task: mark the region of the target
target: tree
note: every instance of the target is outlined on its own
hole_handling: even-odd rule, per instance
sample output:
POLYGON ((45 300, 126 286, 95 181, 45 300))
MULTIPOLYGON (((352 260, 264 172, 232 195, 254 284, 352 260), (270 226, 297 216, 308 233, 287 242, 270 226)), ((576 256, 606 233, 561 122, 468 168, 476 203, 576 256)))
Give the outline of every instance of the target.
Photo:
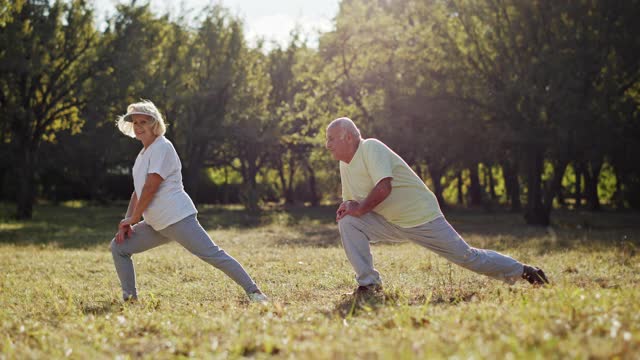
POLYGON ((168 88, 168 92, 172 98, 172 111, 175 122, 174 129, 178 147, 182 157, 185 177, 185 187, 193 198, 198 197, 198 186, 204 165, 220 165, 221 157, 216 155, 224 145, 226 133, 223 124, 233 109, 231 103, 238 93, 244 71, 242 57, 246 47, 244 42, 241 22, 232 18, 218 5, 207 10, 195 34, 188 39, 186 51, 174 51, 175 58, 171 61, 182 74, 168 88))
MULTIPOLYGON (((604 148, 596 142, 595 151, 591 139, 596 132, 604 142, 612 124, 600 101, 609 91, 602 91, 612 79, 611 71, 618 58, 617 52, 626 52, 611 47, 610 36, 627 21, 621 21, 626 11, 632 12, 631 7, 619 6, 612 13, 605 2, 584 1, 568 3, 501 1, 493 0, 483 2, 447 1, 451 17, 446 35, 453 46, 452 59, 463 59, 468 71, 479 75, 479 82, 492 97, 487 97, 479 93, 471 93, 467 102, 481 104, 492 112, 497 126, 512 134, 519 152, 523 154, 527 183, 527 200, 525 216, 528 223, 545 225, 549 223, 549 215, 566 167, 572 159, 584 158, 587 153, 593 163, 587 167, 592 170, 591 178, 596 179, 604 148), (544 180, 545 162, 551 166, 551 175, 544 180)), ((627 70, 626 80, 637 79, 637 66, 631 73, 627 70)))
MULTIPOLYGON (((118 13, 107 22, 107 26, 95 47, 97 56, 92 76, 85 90, 89 95, 80 115, 85 122, 80 134, 63 133, 57 149, 67 161, 62 162, 58 169, 86 189, 89 199, 104 202, 112 198, 129 197, 133 187, 129 186, 125 189, 118 188, 118 193, 113 193, 113 184, 119 178, 126 178, 140 147, 139 142, 123 136, 114 125, 117 116, 124 113, 128 104, 139 101, 143 98, 152 100, 166 113, 171 105, 164 92, 166 83, 172 79, 166 72, 166 63, 170 57, 170 47, 175 43, 180 41, 174 31, 179 28, 170 23, 166 17, 159 17, 152 13, 148 4, 140 6, 133 5, 117 5, 118 13)), ((55 166, 50 170, 56 170, 55 166)))
POLYGON ((69 2, 57 1, 51 6, 48 1, 32 1, 16 2, 8 10, 10 16, 0 23, 0 74, 0 118, 3 123, 8 124, 11 146, 15 155, 17 179, 17 218, 31 218, 34 199, 36 194, 35 174, 39 168, 38 150, 42 142, 54 140, 57 132, 67 128, 77 133, 83 125, 77 114, 87 101, 83 90, 92 75, 95 58, 94 48, 98 37, 93 25, 93 14, 85 1, 77 0, 69 2))
POLYGON ((258 212, 260 195, 257 184, 257 175, 267 163, 278 143, 277 130, 278 119, 270 115, 268 111, 268 96, 264 96, 271 91, 266 67, 267 63, 266 56, 258 49, 243 51, 237 63, 239 70, 238 86, 237 91, 230 103, 230 111, 225 120, 224 128, 227 135, 227 151, 235 161, 231 165, 243 176, 244 194, 244 202, 247 209, 251 212, 258 212))

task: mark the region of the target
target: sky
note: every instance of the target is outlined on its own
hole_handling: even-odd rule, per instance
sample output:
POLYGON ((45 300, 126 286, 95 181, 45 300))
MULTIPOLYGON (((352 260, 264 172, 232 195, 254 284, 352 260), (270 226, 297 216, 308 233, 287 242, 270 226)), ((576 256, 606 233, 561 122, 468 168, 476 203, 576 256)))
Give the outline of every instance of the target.
MULTIPOLYGON (((266 45, 274 41, 282 45, 286 45, 290 32, 297 26, 308 40, 308 45, 317 46, 318 32, 328 31, 332 29, 332 20, 338 12, 339 0, 181 0, 149 0, 153 10, 160 13, 180 14, 182 9, 190 9, 189 18, 197 16, 199 10, 208 5, 220 3, 225 7, 230 10, 233 15, 238 16, 244 20, 247 39, 252 45, 260 38, 266 40, 266 45)), ((114 15, 116 4, 130 1, 114 0, 94 0, 94 4, 98 21, 104 20, 106 15, 114 15)), ((138 0, 138 3, 144 3, 148 0, 138 0)))

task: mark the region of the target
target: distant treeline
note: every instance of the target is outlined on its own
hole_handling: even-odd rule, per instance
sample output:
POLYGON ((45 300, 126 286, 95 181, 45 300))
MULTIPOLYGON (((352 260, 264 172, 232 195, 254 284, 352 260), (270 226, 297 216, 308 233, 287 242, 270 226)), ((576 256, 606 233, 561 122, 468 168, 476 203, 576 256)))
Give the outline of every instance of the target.
POLYGON ((141 144, 120 134, 114 125, 117 115, 124 113, 128 104, 142 98, 154 101, 169 122, 168 134, 181 156, 186 189, 198 202, 217 203, 239 202, 256 211, 264 201, 304 202, 337 201, 340 189, 337 165, 323 148, 326 124, 337 116, 351 116, 366 137, 379 137, 402 156, 434 191, 443 206, 503 207, 522 212, 529 224, 547 224, 554 205, 597 210, 604 205, 613 208, 640 208, 640 74, 640 0, 615 1, 421 0, 342 0, 332 31, 320 34, 318 48, 310 47, 300 35, 293 32, 288 46, 247 45, 243 23, 220 5, 205 9, 195 24, 173 14, 157 15, 145 4, 118 5, 116 14, 104 24, 96 24, 88 1, 0 0, 0 200, 16 202, 18 218, 31 218, 34 201, 80 199, 102 202, 128 198, 132 190, 130 170, 141 144))

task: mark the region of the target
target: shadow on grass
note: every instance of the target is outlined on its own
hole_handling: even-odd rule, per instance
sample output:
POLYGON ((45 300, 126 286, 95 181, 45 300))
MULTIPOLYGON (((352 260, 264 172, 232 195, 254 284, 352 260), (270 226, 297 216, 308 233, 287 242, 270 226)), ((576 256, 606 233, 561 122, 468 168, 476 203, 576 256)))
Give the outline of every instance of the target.
POLYGON ((340 236, 336 226, 324 225, 315 225, 310 228, 307 226, 298 226, 304 228, 299 230, 302 236, 296 237, 282 237, 274 241, 274 244, 280 246, 303 247, 325 248, 329 248, 341 246, 340 236))
MULTIPOLYGON (((554 225, 550 228, 527 226, 522 219, 522 215, 499 211, 488 213, 478 210, 453 210, 446 211, 447 218, 454 227, 472 246, 499 250, 516 246, 533 246, 541 252, 570 248, 579 245, 587 245, 595 251, 607 247, 631 248, 630 252, 635 253, 640 244, 640 212, 589 212, 557 210, 552 213, 554 225), (536 240, 528 245, 529 240, 536 240)), ((64 248, 86 248, 100 246, 107 247, 126 208, 126 203, 118 203, 111 206, 65 206, 39 205, 34 208, 34 219, 29 221, 19 221, 9 218, 14 205, 0 203, 0 244, 31 245, 49 245, 64 248)), ((280 246, 329 247, 339 246, 340 240, 335 221, 335 206, 306 207, 302 206, 276 206, 256 214, 251 214, 239 206, 204 205, 199 207, 199 220, 207 230, 234 228, 251 229, 274 224, 298 229, 300 236, 284 236, 275 242, 280 246)))
MULTIPOLYGON (((10 204, 0 204, 0 244, 29 245, 49 245, 64 248, 88 248, 102 245, 106 248, 115 234, 117 226, 126 208, 125 202, 112 206, 83 206, 79 207, 39 205, 34 208, 33 220, 21 221, 10 218, 14 207, 10 204)), ((325 232, 320 225, 333 222, 333 207, 282 207, 263 211, 257 214, 251 214, 239 206, 216 206, 207 205, 199 207, 198 219, 206 230, 234 228, 249 229, 276 223, 285 226, 309 226, 305 236, 321 246, 332 246, 335 241, 335 236, 324 239, 325 232)))
POLYGON ((331 206, 305 207, 306 206, 273 206, 258 213, 250 213, 242 207, 237 205, 228 206, 210 205, 199 206, 199 212, 198 216, 199 220, 206 229, 253 228, 273 224, 278 224, 284 226, 329 224, 335 221, 335 208, 331 206))
POLYGON ((83 314, 88 315, 90 314, 95 315, 101 315, 110 313, 115 312, 121 312, 123 308, 122 303, 115 301, 109 301, 106 300, 102 301, 95 301, 81 302, 80 307, 83 314))
POLYGON ((396 293, 390 293, 383 291, 372 291, 362 294, 343 294, 335 305, 334 310, 327 314, 328 315, 338 314, 341 317, 346 318, 356 316, 374 311, 385 306, 393 306, 398 305, 399 300, 400 300, 396 293))
POLYGON ((149 298, 143 299, 139 301, 138 300, 130 301, 122 301, 114 299, 108 300, 80 300, 79 304, 78 304, 83 314, 87 314, 99 315, 113 313, 119 313, 123 312, 125 308, 136 308, 143 309, 148 312, 152 312, 158 310, 161 305, 161 301, 152 296, 149 298))
POLYGON ((366 313, 374 312, 385 307, 392 307, 405 305, 412 306, 422 306, 426 304, 433 306, 455 306, 463 303, 483 301, 484 297, 482 290, 477 288, 455 287, 443 287, 427 293, 410 295, 406 294, 399 289, 394 288, 376 292, 368 292, 364 294, 344 294, 335 304, 334 309, 326 314, 328 316, 338 315, 344 318, 354 317, 366 313))
POLYGON ((29 221, 19 221, 10 219, 6 206, 4 204, 0 209, 0 243, 20 245, 51 245, 66 248, 84 248, 97 246, 103 244, 107 248, 116 231, 116 226, 121 219, 122 207, 96 207, 92 206, 82 207, 74 207, 43 205, 34 207, 33 219, 29 221))
MULTIPOLYGON (((480 210, 464 209, 453 209, 445 212, 447 219, 459 232, 493 236, 508 233, 512 233, 514 229, 520 229, 525 234, 533 235, 538 234, 544 234, 549 231, 549 227, 527 225, 521 213, 516 213, 505 211, 484 212, 480 210)), ((615 230, 631 232, 640 232, 640 212, 626 211, 601 211, 595 212, 572 210, 556 209, 551 212, 552 221, 551 228, 556 230, 599 231, 615 230)))
MULTIPOLYGON (((351 318, 364 314, 374 312, 385 307, 391 307, 406 304, 406 299, 396 291, 386 291, 382 292, 353 296, 355 295, 343 295, 343 298, 335 305, 335 310, 326 314, 331 317, 337 315, 343 318, 347 321, 351 318)), ((430 320, 425 316, 411 316, 403 319, 389 318, 377 326, 384 328, 391 329, 408 325, 414 328, 422 328, 430 325, 430 320)))

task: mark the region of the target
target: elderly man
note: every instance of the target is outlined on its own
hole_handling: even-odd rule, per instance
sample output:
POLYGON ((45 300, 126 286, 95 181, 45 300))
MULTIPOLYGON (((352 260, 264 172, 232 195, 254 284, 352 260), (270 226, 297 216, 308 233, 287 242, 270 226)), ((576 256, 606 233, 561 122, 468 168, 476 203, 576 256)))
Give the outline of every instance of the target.
POLYGON ((345 252, 356 273, 356 279, 359 285, 355 293, 381 290, 382 283, 379 272, 374 268, 369 242, 387 241, 409 240, 427 248, 456 264, 473 271, 511 284, 520 278, 536 285, 549 283, 542 269, 523 264, 498 252, 470 247, 445 219, 435 196, 402 158, 378 139, 363 139, 357 126, 349 118, 338 118, 330 123, 326 132, 326 147, 335 159, 339 160, 343 202, 339 205, 336 218, 345 252))

